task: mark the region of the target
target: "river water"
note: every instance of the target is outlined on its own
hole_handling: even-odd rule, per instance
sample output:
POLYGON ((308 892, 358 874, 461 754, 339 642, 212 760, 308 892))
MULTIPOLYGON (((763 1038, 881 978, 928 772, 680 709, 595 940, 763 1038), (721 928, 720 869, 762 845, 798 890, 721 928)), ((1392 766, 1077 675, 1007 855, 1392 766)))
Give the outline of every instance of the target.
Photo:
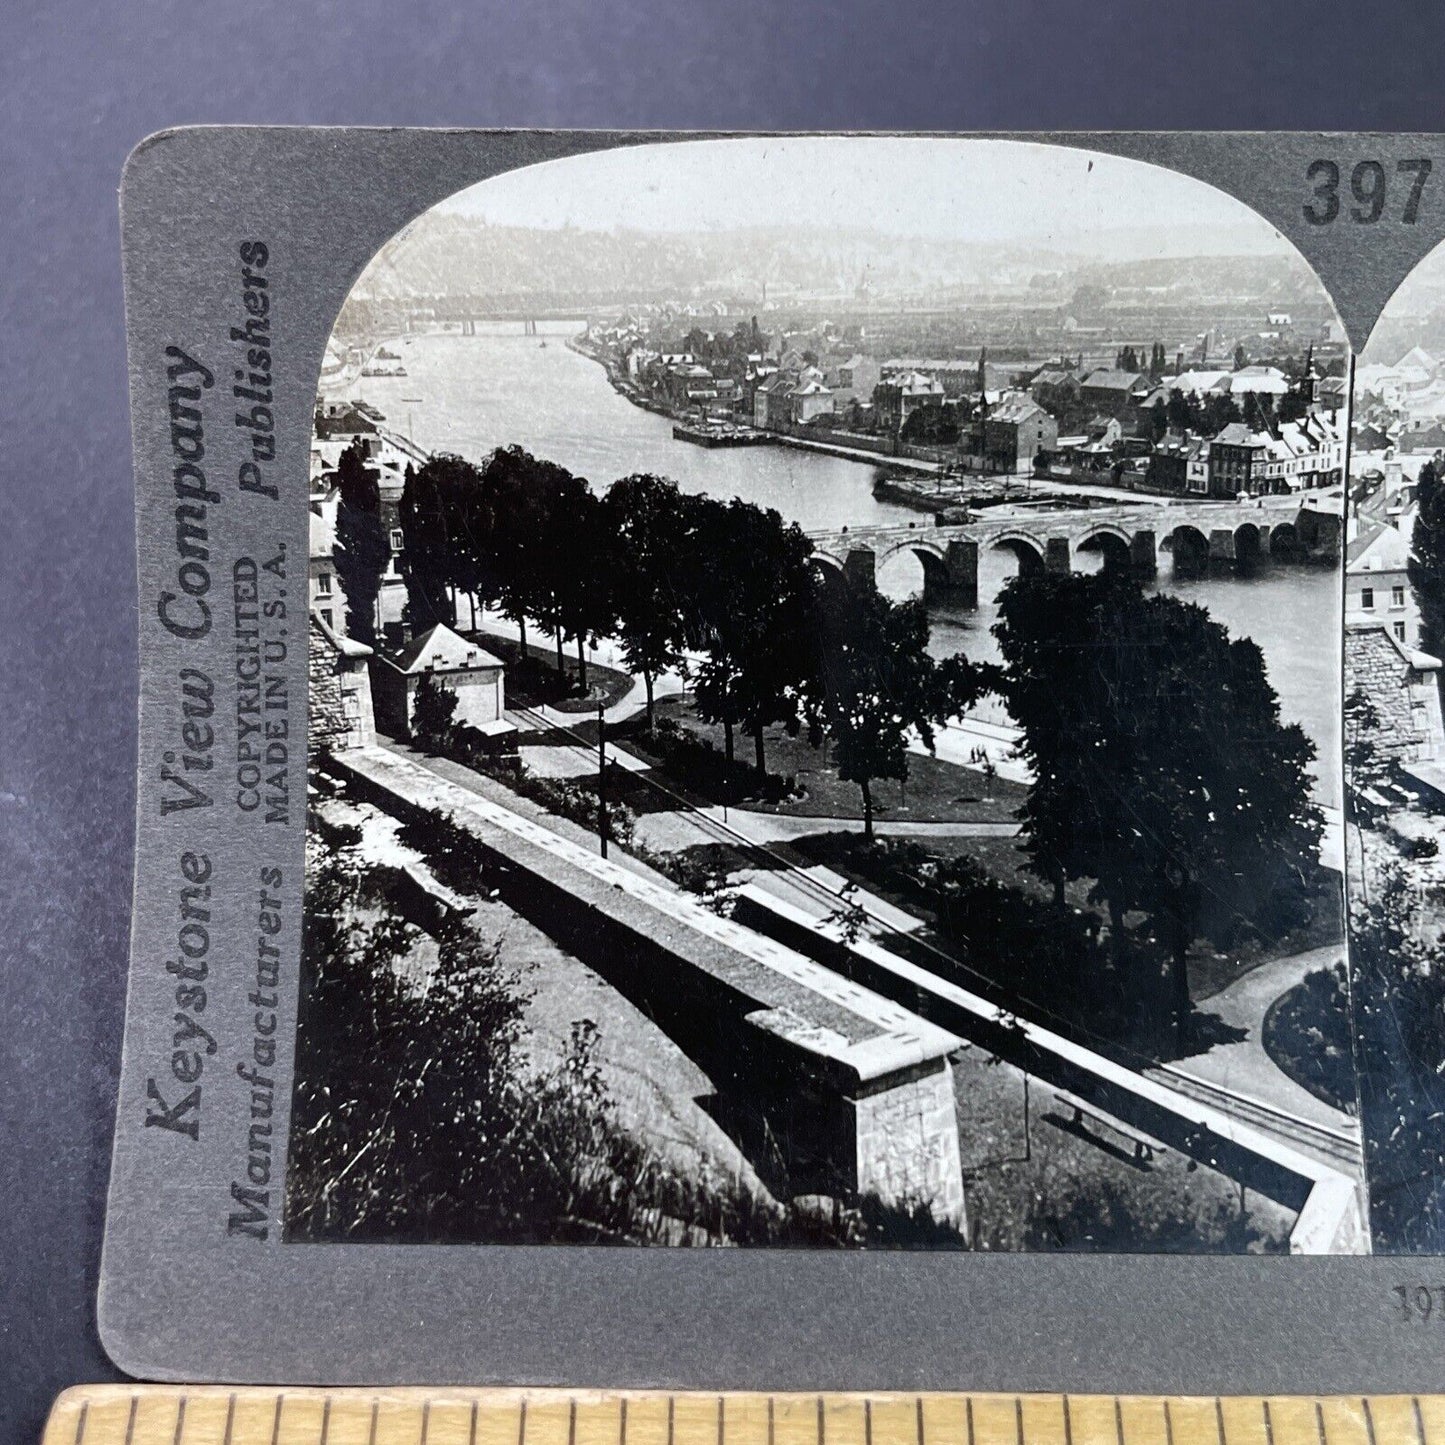
MULTIPOLYGON (((672 438, 670 420, 634 406, 613 391, 600 365, 568 349, 564 339, 579 329, 571 323, 540 324, 541 336, 522 336, 519 325, 495 325, 472 337, 440 336, 411 338, 398 346, 409 375, 404 378, 363 378, 344 389, 379 406, 392 425, 429 450, 448 450, 479 461, 497 445, 516 443, 585 477, 601 492, 619 476, 642 470, 672 477, 686 491, 758 502, 812 530, 903 521, 923 523, 923 514, 872 497, 873 465, 779 446, 707 450, 672 438)), ((1251 636, 1261 647, 1286 720, 1300 722, 1319 749, 1316 790, 1322 802, 1338 805, 1340 581, 1334 570, 1266 565, 1247 581, 1226 576, 1176 581, 1162 553, 1157 587, 1202 605, 1235 636, 1251 636)), ((941 656, 960 650, 975 660, 996 660, 992 598, 1016 565, 1010 553, 984 551, 980 558, 980 607, 975 611, 934 608, 932 649, 941 656)), ((922 586, 921 564, 906 554, 880 569, 879 586, 891 596, 905 596, 922 586)))

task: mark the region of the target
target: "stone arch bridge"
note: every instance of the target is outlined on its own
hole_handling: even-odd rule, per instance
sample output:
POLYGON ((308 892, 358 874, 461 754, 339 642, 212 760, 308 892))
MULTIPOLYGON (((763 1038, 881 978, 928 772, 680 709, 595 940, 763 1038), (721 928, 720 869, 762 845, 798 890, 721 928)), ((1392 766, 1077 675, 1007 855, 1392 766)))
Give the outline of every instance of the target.
POLYGON ((1297 560, 1338 558, 1340 545, 1340 518, 1311 508, 1203 502, 1024 512, 957 523, 913 523, 809 533, 818 564, 856 584, 875 585, 877 569, 901 553, 910 552, 923 563, 925 599, 977 607, 979 551, 999 548, 1014 553, 1021 573, 1071 571, 1077 552, 1101 553, 1107 563, 1127 566, 1142 578, 1157 575, 1159 550, 1169 552, 1176 573, 1199 576, 1216 564, 1244 567, 1267 556, 1297 560))

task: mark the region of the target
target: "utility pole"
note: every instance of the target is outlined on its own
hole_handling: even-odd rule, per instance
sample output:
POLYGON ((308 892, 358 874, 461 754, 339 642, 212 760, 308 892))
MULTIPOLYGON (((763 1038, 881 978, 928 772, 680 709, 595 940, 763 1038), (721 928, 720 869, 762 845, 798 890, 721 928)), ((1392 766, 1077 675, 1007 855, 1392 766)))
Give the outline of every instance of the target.
POLYGON ((598 783, 597 787, 598 807, 598 821, 601 857, 605 859, 608 855, 608 821, 605 791, 606 775, 605 730, 605 708, 599 701, 598 710, 598 783))

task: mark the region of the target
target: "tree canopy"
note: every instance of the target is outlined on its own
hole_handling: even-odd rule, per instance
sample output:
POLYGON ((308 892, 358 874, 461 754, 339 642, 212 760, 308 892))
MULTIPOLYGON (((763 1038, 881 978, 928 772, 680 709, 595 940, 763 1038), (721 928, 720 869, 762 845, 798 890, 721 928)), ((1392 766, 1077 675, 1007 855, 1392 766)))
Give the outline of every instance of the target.
POLYGON ((692 532, 696 513, 673 480, 648 474, 632 474, 616 481, 602 500, 601 515, 612 576, 612 606, 625 660, 645 680, 648 729, 654 722, 654 688, 658 675, 682 664, 689 604, 681 568, 692 551, 692 532))
POLYGON ((378 472, 365 464, 365 449, 359 437, 341 453, 337 473, 338 490, 334 552, 336 575, 346 603, 346 633, 358 641, 371 646, 376 640, 377 601, 390 554, 381 514, 378 472))
POLYGON ((937 727, 975 702, 983 690, 983 674, 959 656, 939 662, 928 652, 929 626, 925 604, 918 598, 895 604, 874 589, 841 585, 831 590, 822 609, 821 695, 818 699, 821 721, 833 742, 834 759, 841 778, 858 784, 862 796, 865 837, 873 834, 872 782, 883 777, 905 781, 909 773, 909 740, 915 732, 932 751, 937 727))
POLYGON ((1098 574, 1016 578, 1004 588, 995 632, 1008 669, 998 679, 1035 776, 1021 815, 1030 867, 1054 885, 1060 903, 1067 879, 1093 879, 1093 896, 1107 904, 1120 992, 1172 1020, 1177 1034, 1187 1033, 1191 1011, 1185 955, 1202 930, 1219 940, 1232 940, 1243 923, 1263 917, 1283 923, 1303 902, 1316 868, 1322 818, 1310 799, 1309 767, 1316 749, 1297 724, 1284 724, 1257 643, 1234 638, 1201 607, 1164 595, 1147 595, 1129 574, 1110 568, 1098 574), (1145 913, 1167 954, 1157 979, 1127 977, 1135 963, 1126 947, 1125 914, 1145 913))
POLYGON ((1418 514, 1412 536, 1411 556, 1408 562, 1408 573, 1421 613, 1421 646, 1428 652, 1438 656, 1445 643, 1445 487, 1442 482, 1440 461, 1432 456, 1421 467, 1417 481, 1418 514))

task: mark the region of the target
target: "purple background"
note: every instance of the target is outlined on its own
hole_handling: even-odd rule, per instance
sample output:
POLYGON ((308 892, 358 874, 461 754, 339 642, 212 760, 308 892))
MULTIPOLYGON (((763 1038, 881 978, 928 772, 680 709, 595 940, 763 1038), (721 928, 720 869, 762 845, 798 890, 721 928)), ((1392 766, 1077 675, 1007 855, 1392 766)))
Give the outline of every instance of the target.
POLYGON ((1404 0, 1368 13, 1339 0, 1175 4, 1001 0, 992 8, 956 0, 701 4, 566 0, 221 5, 9 0, 0 65, 0 462, 6 505, 0 552, 0 1207, 0 1441, 35 1439, 52 1395, 70 1383, 114 1377, 94 1334, 94 1297, 127 954, 136 697, 134 544, 115 191, 126 152, 149 131, 186 122, 744 128, 1140 128, 1445 129, 1440 68, 1445 10, 1404 0))

